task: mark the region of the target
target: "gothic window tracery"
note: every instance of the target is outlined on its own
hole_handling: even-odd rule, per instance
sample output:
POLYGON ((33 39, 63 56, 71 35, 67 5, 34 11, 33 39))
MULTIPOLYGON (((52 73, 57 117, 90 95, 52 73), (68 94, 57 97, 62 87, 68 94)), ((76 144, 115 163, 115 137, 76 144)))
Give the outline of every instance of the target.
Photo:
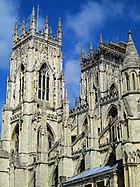
POLYGON ((45 63, 41 68, 39 72, 39 76, 38 87, 38 98, 43 100, 47 100, 48 102, 49 98, 49 81, 50 83, 49 76, 49 72, 47 67, 45 63))
POLYGON ((110 92, 112 95, 118 92, 114 83, 113 83, 110 88, 110 92))
POLYGON ((115 122, 114 121, 118 115, 117 108, 114 106, 113 105, 108 114, 107 120, 109 124, 109 138, 111 142, 115 142, 117 139, 117 127, 115 122))

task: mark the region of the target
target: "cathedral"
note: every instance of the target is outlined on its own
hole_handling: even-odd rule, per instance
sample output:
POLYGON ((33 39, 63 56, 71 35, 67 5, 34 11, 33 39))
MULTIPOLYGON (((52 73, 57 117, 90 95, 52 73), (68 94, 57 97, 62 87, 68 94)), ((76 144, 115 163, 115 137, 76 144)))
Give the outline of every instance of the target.
POLYGON ((6 103, 3 107, 2 114, 2 132, 0 146, 0 187, 140 187, 140 59, 132 38, 132 34, 129 30, 127 42, 121 41, 117 43, 112 42, 108 43, 104 42, 101 35, 98 48, 94 50, 90 44, 89 54, 85 54, 83 47, 81 51, 80 65, 81 69, 80 82, 80 97, 76 99, 74 108, 70 111, 69 106, 69 101, 62 68, 63 63, 62 52, 62 30, 61 21, 59 17, 57 32, 55 36, 50 29, 47 16, 44 25, 44 31, 36 31, 36 21, 34 7, 31 15, 29 31, 27 31, 24 19, 22 23, 20 37, 18 33, 18 22, 15 23, 13 38, 13 45, 10 60, 10 72, 7 81, 6 103))

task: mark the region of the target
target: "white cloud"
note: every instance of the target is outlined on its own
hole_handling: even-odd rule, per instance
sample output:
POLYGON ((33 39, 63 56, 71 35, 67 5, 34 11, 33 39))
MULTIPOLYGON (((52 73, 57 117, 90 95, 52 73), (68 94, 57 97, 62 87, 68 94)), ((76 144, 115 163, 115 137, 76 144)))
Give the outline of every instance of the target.
POLYGON ((17 0, 1 0, 0 3, 0 37, 0 68, 6 69, 8 66, 9 62, 9 58, 12 46, 12 37, 14 26, 15 20, 19 18, 18 13, 18 11, 19 5, 17 0))
POLYGON ((104 1, 88 1, 88 3, 82 5, 80 10, 78 13, 71 15, 67 15, 66 20, 66 28, 70 29, 72 30, 76 37, 85 42, 89 42, 90 38, 91 40, 91 35, 95 34, 106 24, 108 20, 121 19, 120 21, 125 20, 139 21, 140 19, 140 13, 139 9, 136 4, 130 4, 129 5, 127 1, 115 1, 108 0, 104 1))
POLYGON ((79 38, 86 40, 86 39, 88 40, 92 32, 101 27, 102 27, 102 24, 105 20, 104 12, 104 8, 98 3, 94 2, 89 2, 86 6, 82 6, 81 11, 79 12, 75 15, 67 15, 67 27, 73 30, 76 36, 79 38))

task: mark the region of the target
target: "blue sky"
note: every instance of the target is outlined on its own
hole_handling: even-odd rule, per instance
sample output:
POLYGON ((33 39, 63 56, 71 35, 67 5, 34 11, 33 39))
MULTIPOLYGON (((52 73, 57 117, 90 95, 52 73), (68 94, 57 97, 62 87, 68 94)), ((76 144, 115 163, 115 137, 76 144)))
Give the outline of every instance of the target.
MULTIPOLYGON (((29 26, 30 15, 33 5, 36 11, 38 3, 40 7, 39 20, 39 28, 42 29, 44 20, 47 14, 49 18, 49 25, 52 26, 54 35, 56 33, 58 17, 61 17, 63 30, 63 61, 64 73, 70 101, 72 107, 74 103, 75 98, 79 95, 79 78, 80 74, 79 61, 81 46, 84 45, 86 53, 88 52, 90 43, 92 43, 94 48, 98 47, 99 41, 99 35, 102 34, 103 36, 103 40, 107 42, 112 41, 116 42, 122 40, 127 42, 127 34, 130 29, 133 34, 133 38, 137 48, 140 52, 140 1, 136 0, 73 0, 6 0, 0 0, 0 68, 0 83, 1 87, 0 94, 0 111, 4 102, 5 104, 6 92, 6 80, 9 73, 9 64, 10 54, 12 46, 12 38, 14 23, 17 19, 20 27, 23 18, 25 18, 27 25, 29 26)), ((1 122, 1 115, 0 120, 1 122)))

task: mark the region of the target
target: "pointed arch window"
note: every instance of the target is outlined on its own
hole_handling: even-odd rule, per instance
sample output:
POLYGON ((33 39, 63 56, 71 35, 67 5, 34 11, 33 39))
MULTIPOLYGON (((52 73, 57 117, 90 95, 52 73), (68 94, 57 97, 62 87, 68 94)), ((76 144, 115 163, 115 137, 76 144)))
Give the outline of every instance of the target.
POLYGON ((137 89, 136 88, 135 75, 135 73, 132 73, 132 78, 133 90, 137 89))
POLYGON ((14 148, 16 155, 19 151, 19 124, 17 124, 13 132, 12 136, 12 140, 14 148))
POLYGON ((140 73, 139 71, 138 78, 138 82, 139 88, 140 90, 140 73))
POLYGON ((47 67, 45 63, 41 68, 39 72, 39 76, 38 87, 38 98, 43 100, 47 100, 48 102, 49 98, 49 81, 50 83, 49 78, 49 72, 47 67))
POLYGON ((125 74, 126 82, 126 91, 129 91, 130 89, 129 77, 128 74, 125 74))
POLYGON ((20 78, 19 82, 20 80, 19 93, 19 102, 21 102, 24 94, 24 69, 25 69, 23 64, 21 64, 21 70, 20 74, 20 78))
POLYGON ((47 125, 48 137, 48 149, 51 149, 52 145, 53 147, 54 141, 54 136, 52 131, 50 127, 48 126, 50 125, 47 125))
POLYGON ((39 153, 41 149, 41 133, 40 135, 41 128, 39 128, 37 134, 37 152, 39 153))
POLYGON ((107 118, 107 122, 109 126, 109 139, 111 142, 115 142, 117 139, 117 126, 115 122, 115 120, 118 116, 118 112, 116 106, 112 106, 110 110, 109 111, 107 118))

